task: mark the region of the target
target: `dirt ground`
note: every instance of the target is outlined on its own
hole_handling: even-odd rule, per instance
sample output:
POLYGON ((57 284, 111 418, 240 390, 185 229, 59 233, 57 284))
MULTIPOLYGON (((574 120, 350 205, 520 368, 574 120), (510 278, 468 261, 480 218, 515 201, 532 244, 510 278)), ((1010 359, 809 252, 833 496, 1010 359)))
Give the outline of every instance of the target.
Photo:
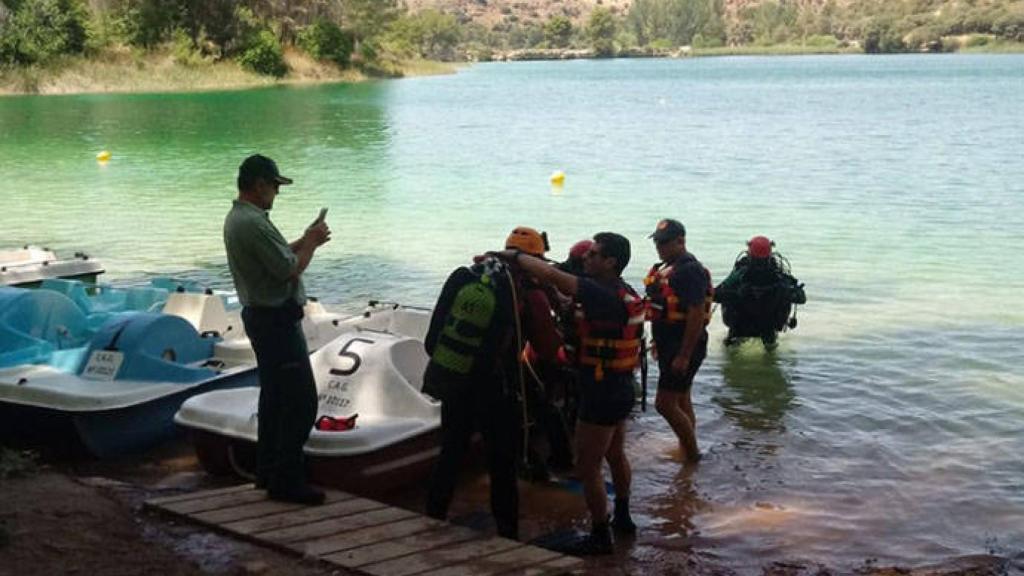
MULTIPOLYGON (((141 456, 101 461, 52 454, 23 459, 18 452, 4 451, 0 458, 0 576, 19 576, 41 574, 98 575, 273 575, 298 576, 355 574, 308 559, 299 558, 223 536, 194 525, 182 523, 142 509, 145 499, 239 483, 237 479, 217 479, 202 472, 188 443, 181 440, 141 456)), ((1006 559, 989 556, 956 558, 939 565, 910 568, 886 568, 867 566, 857 572, 859 576, 1024 576, 1024 558, 1006 559)), ((762 576, 828 576, 834 573, 825 567, 778 563, 763 567, 762 576)), ((703 576, 734 575, 727 567, 697 564, 679 573, 703 576)), ((585 574, 623 574, 629 571, 600 560, 587 563, 585 574)), ((407 493, 388 503, 402 506, 422 498, 407 493)))
POLYGON ((308 559, 302 559, 235 540, 192 525, 179 523, 142 509, 143 502, 149 498, 217 486, 214 480, 200 472, 188 446, 170 445, 149 456, 105 462, 76 459, 33 466, 0 480, 0 576, 51 575, 161 575, 180 576, 205 574, 310 576, 352 574, 308 559))

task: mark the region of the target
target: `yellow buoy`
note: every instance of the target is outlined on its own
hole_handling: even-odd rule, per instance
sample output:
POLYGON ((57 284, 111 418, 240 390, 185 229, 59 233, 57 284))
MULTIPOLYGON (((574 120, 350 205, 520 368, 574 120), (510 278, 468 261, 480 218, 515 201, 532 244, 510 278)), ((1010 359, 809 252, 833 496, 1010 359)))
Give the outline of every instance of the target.
POLYGON ((565 179, 565 173, 562 171, 554 171, 550 177, 550 181, 552 185, 557 186, 563 186, 565 179))
POLYGON ((111 153, 106 150, 99 152, 96 156, 97 162, 108 162, 111 158, 111 153))

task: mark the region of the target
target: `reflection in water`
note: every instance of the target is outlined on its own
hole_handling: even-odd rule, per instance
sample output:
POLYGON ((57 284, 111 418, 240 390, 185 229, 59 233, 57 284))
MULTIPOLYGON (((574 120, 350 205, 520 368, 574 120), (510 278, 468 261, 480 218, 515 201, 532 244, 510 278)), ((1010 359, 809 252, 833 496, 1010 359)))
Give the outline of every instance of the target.
POLYGON ((741 428, 753 432, 776 431, 780 433, 785 432, 784 417, 787 411, 795 405, 795 395, 789 382, 779 365, 780 359, 774 354, 762 353, 760 346, 742 346, 728 349, 722 367, 722 373, 725 386, 720 393, 712 397, 712 401, 721 406, 725 415, 733 419, 741 428))
POLYGON ((688 536, 694 528, 692 517, 701 511, 704 503, 700 499, 694 483, 692 468, 679 467, 679 470, 662 492, 651 500, 649 508, 645 509, 644 514, 650 516, 649 521, 650 528, 655 529, 665 537, 688 536))

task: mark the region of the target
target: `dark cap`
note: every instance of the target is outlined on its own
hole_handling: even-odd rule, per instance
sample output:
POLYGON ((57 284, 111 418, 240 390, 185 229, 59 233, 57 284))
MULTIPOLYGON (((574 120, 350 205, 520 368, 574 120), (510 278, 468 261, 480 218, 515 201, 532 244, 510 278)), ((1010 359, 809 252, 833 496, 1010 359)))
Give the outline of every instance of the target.
POLYGON ((249 188, 256 180, 261 179, 269 183, 276 183, 280 185, 288 185, 293 183, 292 179, 285 177, 281 175, 275 162, 271 159, 265 156, 258 154, 254 154, 246 158, 239 167, 238 178, 238 185, 240 189, 249 188))
POLYGON ((657 242, 661 242, 674 239, 678 237, 685 237, 686 233, 684 225, 680 222, 674 219, 662 219, 658 223, 654 232, 648 236, 657 242))

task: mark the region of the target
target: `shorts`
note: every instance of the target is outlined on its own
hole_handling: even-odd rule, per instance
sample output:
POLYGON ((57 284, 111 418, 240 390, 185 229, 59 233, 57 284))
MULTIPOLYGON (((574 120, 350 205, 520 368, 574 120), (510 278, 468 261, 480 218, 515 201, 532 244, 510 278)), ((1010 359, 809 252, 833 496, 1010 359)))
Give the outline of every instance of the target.
POLYGON ((608 378, 599 382, 589 381, 581 382, 578 412, 578 420, 591 424, 602 426, 614 426, 628 417, 633 407, 635 400, 635 396, 632 378, 631 374, 627 376, 608 378))
MULTIPOLYGON (((692 387, 695 376, 706 357, 708 340, 706 331, 701 340, 696 346, 685 374, 681 375, 675 374, 670 368, 675 355, 669 357, 659 354, 658 360, 659 374, 657 389, 673 392, 688 392, 692 387)), ((659 346, 659 352, 663 349, 659 346)))

